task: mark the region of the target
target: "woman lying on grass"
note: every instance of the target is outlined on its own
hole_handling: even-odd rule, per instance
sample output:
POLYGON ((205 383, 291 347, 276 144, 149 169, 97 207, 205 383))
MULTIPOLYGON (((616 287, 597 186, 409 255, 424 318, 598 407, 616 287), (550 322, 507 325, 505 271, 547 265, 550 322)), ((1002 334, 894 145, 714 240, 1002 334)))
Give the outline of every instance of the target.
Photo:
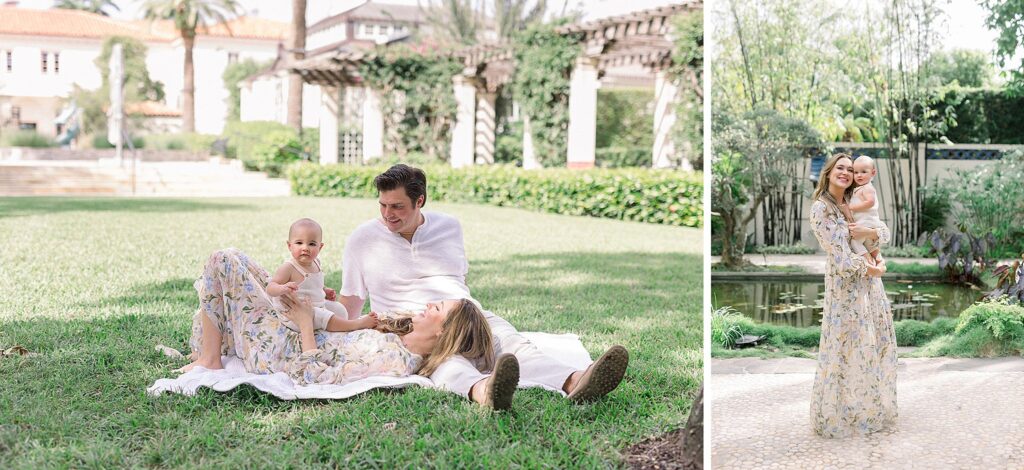
POLYGON ((456 354, 475 361, 482 370, 498 369, 492 376, 504 377, 495 385, 504 387, 511 381, 510 397, 518 378, 518 366, 513 355, 504 355, 496 361, 490 328, 480 308, 467 299, 432 302, 421 315, 396 319, 381 318, 377 330, 365 329, 344 333, 313 329, 314 312, 310 304, 300 302, 292 295, 282 296, 282 301, 289 310, 283 313, 274 308, 265 290, 269 277, 266 271, 237 249, 217 251, 208 260, 202 276, 195 285, 200 297, 200 307, 194 317, 190 342, 192 363, 179 370, 185 372, 197 366, 212 369, 222 369, 221 355, 238 356, 248 372, 260 374, 286 372, 299 384, 342 384, 372 376, 406 376, 418 373, 427 377, 446 359, 456 354), (286 327, 287 319, 299 326, 298 332, 286 327))

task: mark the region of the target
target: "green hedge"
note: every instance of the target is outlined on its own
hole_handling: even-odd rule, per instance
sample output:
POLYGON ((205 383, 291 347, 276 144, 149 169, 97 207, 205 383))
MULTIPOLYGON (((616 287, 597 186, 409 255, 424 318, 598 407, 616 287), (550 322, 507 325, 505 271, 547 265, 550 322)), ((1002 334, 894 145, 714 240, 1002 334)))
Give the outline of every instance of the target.
POLYGON ((227 139, 226 157, 240 159, 247 169, 266 172, 270 176, 274 177, 282 175, 286 166, 291 163, 305 159, 315 161, 319 160, 318 129, 304 129, 301 138, 293 128, 281 123, 270 121, 253 121, 245 122, 233 121, 225 126, 223 137, 227 139))
POLYGON ((18 130, 1 136, 0 142, 3 146, 43 148, 56 146, 56 142, 51 138, 38 133, 33 130, 18 130))
MULTIPOLYGON (((702 175, 698 173, 686 174, 674 170, 612 169, 577 170, 553 169, 533 171, 502 165, 492 165, 457 169, 444 166, 425 167, 428 177, 428 201, 464 202, 530 209, 569 215, 581 215, 680 226, 700 227, 702 222, 702 175)), ((294 194, 325 197, 377 197, 372 180, 387 167, 357 167, 342 165, 297 164, 289 167, 288 172, 294 194)))

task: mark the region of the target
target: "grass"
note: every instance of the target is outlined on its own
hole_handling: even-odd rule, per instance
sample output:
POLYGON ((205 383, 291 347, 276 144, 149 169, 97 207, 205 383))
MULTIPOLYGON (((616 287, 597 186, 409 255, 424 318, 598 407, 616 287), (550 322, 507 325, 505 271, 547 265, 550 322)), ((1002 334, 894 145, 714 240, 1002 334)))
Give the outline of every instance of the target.
POLYGON ((941 275, 942 273, 936 264, 924 264, 916 262, 906 263, 890 262, 886 261, 886 267, 887 273, 909 274, 922 275, 933 275, 937 277, 941 275))
POLYGON ((750 263, 738 268, 728 267, 721 263, 712 263, 711 270, 715 272, 765 272, 788 273, 803 273, 807 271, 804 267, 796 265, 759 265, 750 263))
POLYGON ((513 412, 494 415, 458 396, 433 390, 376 391, 341 401, 281 401, 246 386, 224 394, 206 390, 194 397, 170 395, 147 397, 144 388, 182 364, 153 350, 159 342, 185 351, 196 297, 191 285, 212 250, 237 246, 269 268, 286 259, 285 230, 293 219, 309 215, 324 224, 323 260, 329 286, 338 287, 344 236, 377 213, 374 200, 288 198, 277 200, 209 200, 0 198, 0 291, 0 350, 20 344, 39 356, 0 358, 0 468, 85 467, 348 467, 595 468, 621 465, 622 448, 683 425, 702 377, 702 280, 699 230, 468 205, 428 203, 427 209, 449 212, 462 220, 470 265, 469 284, 479 301, 524 331, 575 332, 593 356, 616 343, 629 347, 632 362, 622 385, 602 401, 577 407, 549 392, 533 388, 516 393, 513 412))
MULTIPOLYGON (((745 335, 766 336, 764 343, 756 347, 741 349, 729 349, 719 344, 713 344, 711 355, 717 358, 752 357, 772 358, 783 357, 797 357, 814 358, 820 341, 820 327, 798 327, 757 323, 747 317, 739 317, 732 321, 745 335)), ((920 351, 934 351, 933 342, 947 341, 946 336, 952 334, 957 324, 957 319, 941 317, 929 322, 908 319, 894 322, 897 346, 919 346, 923 347, 914 355, 921 355, 920 351)), ((927 356, 950 356, 954 354, 932 353, 927 356)), ((967 353, 964 357, 976 357, 985 355, 967 353)))

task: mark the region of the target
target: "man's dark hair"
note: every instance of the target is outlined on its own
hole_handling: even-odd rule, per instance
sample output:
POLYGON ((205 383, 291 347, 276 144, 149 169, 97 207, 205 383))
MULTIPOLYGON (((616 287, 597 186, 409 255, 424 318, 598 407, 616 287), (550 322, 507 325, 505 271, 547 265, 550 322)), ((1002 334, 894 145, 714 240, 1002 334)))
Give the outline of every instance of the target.
POLYGON ((386 191, 390 191, 402 187, 415 205, 420 196, 423 196, 424 206, 427 198, 426 193, 427 185, 425 173, 421 170, 404 164, 398 164, 391 167, 383 173, 375 177, 374 183, 379 193, 386 191))

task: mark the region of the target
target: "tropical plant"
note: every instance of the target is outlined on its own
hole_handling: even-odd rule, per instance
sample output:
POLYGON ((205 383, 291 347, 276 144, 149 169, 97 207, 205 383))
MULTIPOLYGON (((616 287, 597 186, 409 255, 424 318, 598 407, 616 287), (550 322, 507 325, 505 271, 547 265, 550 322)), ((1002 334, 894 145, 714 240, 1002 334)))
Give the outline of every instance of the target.
POLYGON ((1001 265, 996 267, 993 272, 996 278, 996 282, 995 289, 986 296, 991 299, 1005 297, 1012 299, 1018 303, 1024 304, 1024 261, 1024 255, 1022 255, 1022 260, 1017 260, 1011 263, 1001 265))
POLYGON ((982 285, 981 276, 993 262, 990 253, 995 244, 995 237, 990 233, 980 237, 958 231, 949 231, 941 229, 932 232, 929 238, 933 251, 937 255, 939 268, 945 275, 947 281, 966 284, 982 285))
POLYGON ((736 343, 745 333, 743 328, 745 324, 750 322, 739 312, 729 306, 724 306, 713 311, 711 319, 711 338, 712 342, 727 348, 733 348, 736 343))
POLYGON ((184 54, 182 103, 182 131, 187 132, 195 132, 195 84, 193 51, 198 28, 227 22, 231 16, 239 15, 240 9, 237 0, 146 0, 143 6, 144 17, 151 20, 172 20, 183 42, 184 54))
POLYGON ((976 235, 987 234, 994 236, 1001 255, 1014 256, 1024 249, 1024 152, 1016 151, 1004 154, 1003 158, 968 170, 957 170, 949 185, 953 202, 952 215, 964 226, 963 230, 976 235))
POLYGON ((438 6, 431 5, 428 1, 428 6, 419 8, 424 12, 427 21, 436 35, 441 39, 464 45, 476 44, 479 40, 480 30, 484 28, 484 20, 482 12, 475 8, 473 0, 442 0, 438 6))
POLYGON ((494 0, 493 5, 497 36, 503 40, 511 39, 515 34, 531 25, 541 21, 547 8, 547 0, 536 0, 532 8, 526 8, 531 0, 494 0))
POLYGON ((105 16, 110 16, 107 10, 108 8, 116 11, 120 11, 119 6, 112 0, 56 0, 54 3, 54 8, 63 9, 69 9, 86 11, 105 16))
MULTIPOLYGON (((305 43, 307 31, 306 24, 306 18, 307 0, 292 0, 292 25, 289 45, 293 60, 297 61, 305 58, 305 43)), ((287 111, 287 124, 301 134, 303 130, 302 125, 302 119, 303 111, 302 102, 304 82, 300 74, 292 69, 289 73, 287 111)))

